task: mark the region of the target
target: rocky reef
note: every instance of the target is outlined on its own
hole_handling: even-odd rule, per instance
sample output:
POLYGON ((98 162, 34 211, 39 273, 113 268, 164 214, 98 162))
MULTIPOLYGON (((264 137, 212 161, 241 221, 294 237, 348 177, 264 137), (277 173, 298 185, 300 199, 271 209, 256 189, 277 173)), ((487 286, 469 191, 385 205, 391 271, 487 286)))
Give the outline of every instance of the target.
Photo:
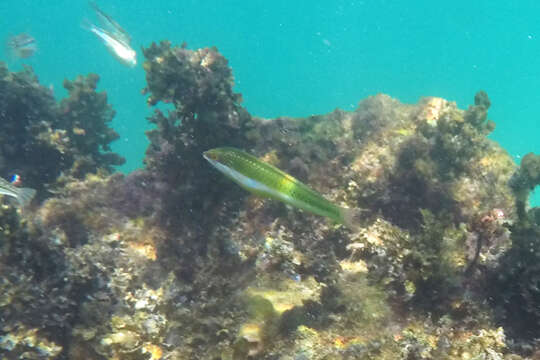
MULTIPOLYGON (((540 210, 527 208, 528 194, 540 183, 539 156, 527 154, 519 168, 501 147, 487 137, 495 125, 486 118, 490 103, 486 93, 479 91, 467 111, 442 98, 423 98, 416 105, 404 104, 383 94, 362 100, 355 111, 336 110, 329 114, 298 118, 261 119, 250 115, 241 105, 227 61, 215 48, 192 50, 162 42, 144 49, 148 104, 167 103, 173 106, 167 114, 157 109, 150 120, 156 127, 147 133, 151 143, 146 153, 145 168, 125 176, 110 171, 119 160, 107 147, 117 134, 106 126, 113 114, 104 96, 95 92, 96 77, 79 78, 65 85, 71 95, 58 106, 34 80, 35 102, 50 110, 46 129, 61 132, 66 158, 50 169, 51 178, 40 178, 27 170, 26 176, 45 185, 56 182, 56 191, 31 209, 20 212, 7 203, 0 210, 0 268, 5 275, 0 281, 0 356, 8 358, 95 359, 295 359, 527 359, 539 355, 540 210), (277 202, 253 197, 209 166, 200 154, 219 145, 239 147, 286 171, 340 205, 364 210, 357 228, 351 229, 277 202), (71 176, 56 180, 62 171, 71 176)), ((36 132, 18 130, 18 143, 33 143, 36 132)), ((4 71, 3 77, 10 85, 18 75, 4 71)), ((2 116, 12 119, 19 118, 8 106, 2 116)), ((21 158, 16 162, 21 169, 33 169, 21 158)))

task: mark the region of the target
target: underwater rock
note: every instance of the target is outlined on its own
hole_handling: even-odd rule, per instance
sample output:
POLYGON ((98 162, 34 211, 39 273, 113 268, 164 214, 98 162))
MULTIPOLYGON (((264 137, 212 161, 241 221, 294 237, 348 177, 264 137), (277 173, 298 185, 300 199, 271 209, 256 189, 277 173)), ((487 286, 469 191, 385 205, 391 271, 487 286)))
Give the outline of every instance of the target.
POLYGON ((351 207, 363 207, 382 212, 385 217, 398 225, 413 229, 421 224, 420 208, 428 209, 436 214, 451 209, 447 216, 451 216, 456 223, 467 222, 479 212, 487 212, 495 208, 503 209, 508 219, 515 216, 512 193, 506 184, 515 170, 514 162, 501 147, 486 137, 488 130, 465 120, 468 113, 458 109, 455 104, 439 98, 423 98, 417 106, 401 104, 388 96, 380 95, 366 99, 360 103, 358 109, 352 112, 337 110, 330 114, 300 119, 281 117, 275 120, 253 119, 255 127, 246 134, 256 145, 253 152, 262 155, 272 152, 278 160, 275 166, 294 175, 301 174, 300 180, 322 193, 351 207), (486 188, 494 189, 488 195, 486 188))
MULTIPOLYGON (((441 322, 436 330, 436 326, 424 324, 412 324, 395 337, 396 344, 402 349, 404 358, 462 359, 506 359, 506 352, 505 335, 502 328, 490 329, 480 328, 474 331, 463 329, 454 329, 441 322)), ((512 359, 521 359, 517 356, 512 359)))
POLYGON ((312 277, 299 281, 286 278, 281 280, 260 278, 256 287, 246 288, 244 301, 248 309, 249 315, 249 320, 241 326, 238 335, 238 339, 233 346, 233 359, 248 359, 254 356, 260 356, 267 350, 268 344, 273 342, 280 332, 298 327, 306 316, 307 310, 303 305, 309 302, 317 302, 320 296, 321 286, 312 277))
POLYGON ((17 353, 22 354, 20 358, 35 359, 45 358, 50 359, 56 358, 62 352, 63 348, 39 335, 38 329, 27 329, 22 327, 4 336, 0 336, 0 355, 3 350, 13 353, 17 353))

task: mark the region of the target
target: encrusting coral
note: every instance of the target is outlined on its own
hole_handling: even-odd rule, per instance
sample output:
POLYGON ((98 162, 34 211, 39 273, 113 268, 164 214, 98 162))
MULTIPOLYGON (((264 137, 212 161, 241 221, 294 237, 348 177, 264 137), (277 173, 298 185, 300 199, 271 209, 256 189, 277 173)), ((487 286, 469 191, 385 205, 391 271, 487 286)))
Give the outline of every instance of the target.
POLYGON ((537 262, 538 217, 534 209, 518 208, 537 181, 534 158, 528 156, 520 171, 501 147, 486 137, 494 126, 486 117, 490 102, 485 92, 479 92, 466 112, 442 98, 424 98, 416 105, 406 105, 383 94, 364 99, 355 110, 298 118, 263 119, 251 116, 240 104, 241 96, 233 91, 233 76, 225 58, 214 48, 192 50, 162 42, 144 49, 148 104, 169 103, 173 108, 166 114, 158 109, 150 119, 157 127, 147 133, 151 143, 145 156, 145 168, 128 175, 108 174, 118 159, 106 152, 116 134, 105 125, 113 114, 104 97, 95 92, 95 77, 80 78, 66 84, 71 96, 59 105, 66 115, 49 114, 62 130, 73 158, 69 180, 59 183, 57 193, 22 217, 10 206, 1 209, 0 268, 10 272, 0 283, 0 355, 11 357, 30 356, 63 359, 325 359, 519 359, 540 350, 534 340, 538 325, 537 262), (338 205, 365 209, 356 229, 352 230, 275 201, 267 201, 251 196, 210 167, 202 157, 202 152, 218 146, 235 146, 251 153, 305 182, 338 205), (82 113, 102 120, 88 126, 82 113), (530 320, 518 327, 512 314, 530 320), (91 131, 101 136, 85 140, 91 131), (521 256, 523 266, 513 262, 521 256))

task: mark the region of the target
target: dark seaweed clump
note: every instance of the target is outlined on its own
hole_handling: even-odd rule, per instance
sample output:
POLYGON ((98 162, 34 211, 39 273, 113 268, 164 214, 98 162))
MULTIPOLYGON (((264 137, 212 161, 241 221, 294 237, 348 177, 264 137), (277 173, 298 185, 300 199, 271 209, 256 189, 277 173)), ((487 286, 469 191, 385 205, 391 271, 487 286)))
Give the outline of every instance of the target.
POLYGON ((25 185, 42 191, 47 185, 53 185, 61 175, 82 178, 87 174, 102 170, 110 172, 113 166, 122 164, 125 160, 110 150, 110 143, 119 136, 109 125, 115 113, 107 102, 107 95, 103 92, 95 92, 99 76, 90 73, 86 78, 81 76, 73 81, 65 80, 64 85, 70 95, 57 104, 50 89, 40 85, 37 78, 29 67, 17 73, 10 72, 4 64, 0 62, 0 176, 7 178, 14 174, 20 175, 25 185))
POLYGON ((175 108, 166 115, 157 110, 149 120, 157 126, 146 134, 151 143, 147 150, 145 160, 146 172, 151 179, 147 191, 156 191, 155 215, 170 226, 189 226, 189 231, 182 231, 193 236, 201 236, 215 225, 214 213, 220 210, 215 206, 228 196, 217 184, 225 183, 206 164, 201 154, 206 150, 226 143, 241 148, 250 147, 245 134, 251 126, 251 117, 241 105, 241 95, 233 91, 233 76, 225 58, 214 48, 207 48, 194 51, 183 47, 171 48, 169 42, 161 42, 143 50, 147 61, 143 65, 147 73, 147 87, 144 92, 149 92, 148 103, 152 105, 160 101, 173 104, 175 108))
MULTIPOLYGON (((530 153, 523 157, 520 167, 512 177, 510 184, 516 195, 516 206, 518 214, 518 220, 509 226, 511 233, 512 246, 509 251, 505 253, 492 275, 494 285, 492 293, 492 302, 495 306, 499 320, 506 326, 510 335, 517 339, 531 341, 538 341, 540 326, 540 208, 527 209, 528 198, 533 189, 540 184, 540 156, 530 153)), ((529 349, 528 343, 518 342, 519 346, 529 349)))

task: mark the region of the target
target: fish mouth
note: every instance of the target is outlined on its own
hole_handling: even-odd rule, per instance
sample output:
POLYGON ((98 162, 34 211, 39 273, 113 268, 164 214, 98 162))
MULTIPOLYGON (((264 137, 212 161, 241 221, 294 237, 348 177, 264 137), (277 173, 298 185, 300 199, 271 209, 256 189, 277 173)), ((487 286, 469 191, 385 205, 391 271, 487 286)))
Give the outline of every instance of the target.
POLYGON ((208 162, 213 163, 216 161, 210 157, 208 153, 208 151, 207 153, 206 151, 202 153, 203 158, 207 160, 208 162))
POLYGON ((213 163, 217 161, 217 157, 216 154, 209 150, 203 152, 202 155, 206 160, 213 163))

